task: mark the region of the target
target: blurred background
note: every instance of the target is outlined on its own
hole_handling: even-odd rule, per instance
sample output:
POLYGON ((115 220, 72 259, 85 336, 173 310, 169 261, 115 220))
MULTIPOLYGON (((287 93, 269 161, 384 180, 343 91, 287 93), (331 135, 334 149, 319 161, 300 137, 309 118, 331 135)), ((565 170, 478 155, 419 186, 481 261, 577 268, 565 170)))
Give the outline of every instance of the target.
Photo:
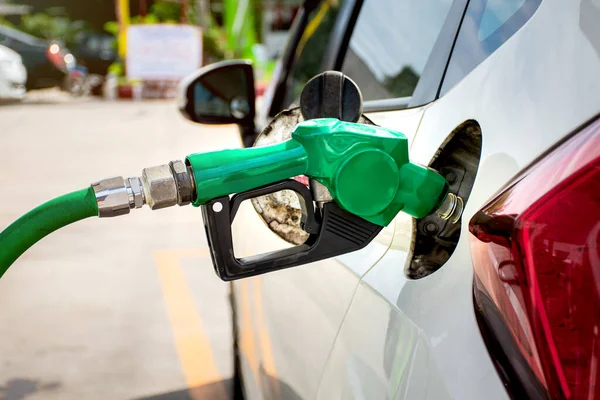
MULTIPOLYGON (((301 0, 178 0, 159 1, 147 0, 92 0, 83 2, 75 0, 0 0, 0 56, 8 58, 6 49, 12 49, 20 55, 27 72, 25 82, 9 82, 13 85, 22 84, 28 90, 59 86, 76 95, 104 95, 109 98, 119 97, 124 98, 137 94, 136 86, 141 97, 172 97, 173 82, 191 69, 223 59, 248 58, 254 61, 259 90, 267 82, 275 64, 275 60, 283 49, 289 28, 301 4, 301 0), (146 64, 152 59, 163 58, 163 66, 150 73, 147 65, 138 66, 143 70, 128 71, 127 59, 137 59, 144 56, 146 64), (179 54, 163 40, 161 46, 152 46, 152 41, 164 37, 164 31, 170 32, 171 42, 185 46, 188 59, 184 61, 186 54, 179 54), (136 41, 128 44, 127 31, 134 26, 136 41), (181 68, 182 61, 189 66, 186 71, 181 68), (152 26, 156 29, 136 29, 152 26), (195 52, 188 50, 193 43, 195 52)), ((19 86, 12 94, 0 92, 0 97, 21 98, 24 94, 19 86)))
MULTIPOLYGON (((197 152, 242 146, 237 126, 198 125, 186 120, 177 112, 176 86, 183 77, 214 61, 239 58, 253 59, 257 97, 264 92, 301 0, 170 0, 0 0, 0 217, 0 230, 41 202, 110 176, 137 176, 144 167, 161 164, 197 152)), ((209 256, 200 211, 192 206, 152 212, 146 209, 121 219, 85 221, 65 228, 43 240, 21 257, 0 283, 0 399, 231 399, 233 368, 231 314, 228 304, 229 287, 215 276, 209 256)))

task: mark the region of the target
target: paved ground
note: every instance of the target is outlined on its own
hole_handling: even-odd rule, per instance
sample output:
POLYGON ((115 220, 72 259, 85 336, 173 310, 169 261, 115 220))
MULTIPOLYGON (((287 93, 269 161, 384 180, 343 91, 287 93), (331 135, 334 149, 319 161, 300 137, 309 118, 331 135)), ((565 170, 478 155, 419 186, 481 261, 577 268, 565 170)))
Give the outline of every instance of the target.
MULTIPOLYGON (((0 399, 228 399, 231 379, 230 321, 226 301, 228 287, 215 277, 208 254, 200 210, 190 207, 153 211, 146 209, 115 219, 89 219, 65 228, 40 242, 16 262, 0 283, 0 399)), ((191 152, 239 146, 235 128, 199 126, 182 120, 172 102, 105 102, 97 100, 73 100, 51 91, 31 95, 24 104, 0 106, 0 229, 34 206, 57 195, 85 187, 95 180, 114 175, 139 175, 142 168, 182 158, 191 152)))

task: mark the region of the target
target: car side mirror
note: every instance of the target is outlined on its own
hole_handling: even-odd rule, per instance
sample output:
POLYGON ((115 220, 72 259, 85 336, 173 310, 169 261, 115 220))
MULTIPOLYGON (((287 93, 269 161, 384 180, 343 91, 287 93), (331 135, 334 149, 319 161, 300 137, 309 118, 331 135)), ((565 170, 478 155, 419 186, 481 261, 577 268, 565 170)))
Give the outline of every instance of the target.
POLYGON ((251 61, 247 60, 234 60, 214 63, 202 68, 198 71, 182 80, 179 86, 179 109, 184 117, 194 122, 208 124, 228 124, 233 123, 244 126, 254 125, 255 109, 255 93, 253 71, 251 61))

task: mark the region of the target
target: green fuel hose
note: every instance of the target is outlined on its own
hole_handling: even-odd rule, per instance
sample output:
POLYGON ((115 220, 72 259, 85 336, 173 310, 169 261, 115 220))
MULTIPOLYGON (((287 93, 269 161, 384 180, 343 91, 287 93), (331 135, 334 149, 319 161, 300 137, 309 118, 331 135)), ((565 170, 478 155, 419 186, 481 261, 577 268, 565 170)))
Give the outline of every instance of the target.
POLYGON ((93 216, 98 216, 97 202, 93 188, 89 187, 53 199, 33 209, 14 222, 0 233, 0 243, 2 247, 0 251, 0 276, 1 278, 17 258, 33 245, 47 235, 71 223, 93 216))

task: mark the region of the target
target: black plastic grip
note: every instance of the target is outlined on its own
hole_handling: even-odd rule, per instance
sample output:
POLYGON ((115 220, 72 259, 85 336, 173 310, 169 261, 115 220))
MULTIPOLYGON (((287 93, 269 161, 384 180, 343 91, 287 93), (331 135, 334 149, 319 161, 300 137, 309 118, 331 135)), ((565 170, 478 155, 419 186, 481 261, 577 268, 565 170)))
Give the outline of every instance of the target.
POLYGON ((314 203, 309 190, 304 185, 292 180, 286 180, 278 183, 235 195, 231 199, 227 196, 214 199, 201 207, 212 259, 217 275, 224 281, 239 279, 305 264, 336 256, 358 250, 366 246, 381 231, 382 227, 371 223, 342 209, 333 201, 323 204, 322 215, 314 210, 314 203), (284 189, 292 190, 299 194, 303 213, 302 228, 310 234, 305 243, 288 249, 242 258, 235 258, 231 230, 231 225, 241 202, 248 199, 279 191, 284 189), (220 202, 220 206, 214 205, 220 202))

